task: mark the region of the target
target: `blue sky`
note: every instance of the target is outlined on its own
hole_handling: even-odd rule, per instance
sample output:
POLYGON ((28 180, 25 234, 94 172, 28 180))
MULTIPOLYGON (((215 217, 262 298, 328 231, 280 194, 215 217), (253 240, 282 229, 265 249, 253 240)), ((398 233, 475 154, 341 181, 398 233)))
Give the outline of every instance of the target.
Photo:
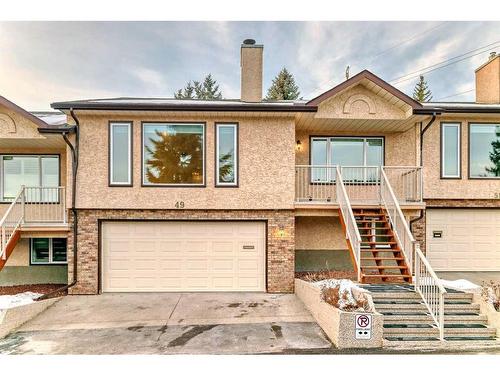
MULTIPOLYGON (((141 96, 170 97, 190 79, 200 79, 210 72, 218 80, 225 98, 238 98, 240 81, 239 52, 241 41, 246 38, 253 38, 264 45, 264 89, 268 87, 272 79, 284 65, 294 74, 303 98, 311 98, 341 82, 344 78, 346 65, 350 65, 352 75, 366 68, 388 81, 494 42, 498 43, 476 56, 426 74, 435 99, 474 89, 474 69, 486 60, 490 50, 494 47, 500 52, 500 22, 0 22, 0 94, 29 110, 47 110, 51 101, 122 96, 141 96)), ((395 85, 410 95, 417 77, 395 85)), ((446 99, 460 102, 474 100, 474 92, 446 99)))

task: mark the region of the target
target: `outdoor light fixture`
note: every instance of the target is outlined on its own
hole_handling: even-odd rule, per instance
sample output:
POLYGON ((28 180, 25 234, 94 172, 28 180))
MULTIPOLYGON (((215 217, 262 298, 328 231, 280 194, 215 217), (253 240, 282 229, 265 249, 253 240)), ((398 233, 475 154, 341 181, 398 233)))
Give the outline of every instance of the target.
POLYGON ((302 149, 302 144, 300 140, 297 140, 296 143, 296 147, 297 151, 301 151, 302 149))

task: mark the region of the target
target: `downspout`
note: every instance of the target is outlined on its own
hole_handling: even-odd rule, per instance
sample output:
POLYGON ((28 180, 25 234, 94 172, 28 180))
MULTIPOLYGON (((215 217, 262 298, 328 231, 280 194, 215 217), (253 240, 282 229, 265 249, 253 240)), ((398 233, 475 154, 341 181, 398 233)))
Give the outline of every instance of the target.
POLYGON ((36 299, 38 301, 47 299, 74 286, 78 282, 77 271, 78 252, 77 251, 78 219, 76 207, 76 188, 78 165, 79 157, 78 159, 79 149, 79 127, 80 123, 72 108, 70 110, 70 114, 76 124, 75 129, 75 146, 71 143, 68 137, 68 132, 63 132, 62 135, 63 139, 70 149, 72 157, 72 185, 71 208, 73 216, 73 281, 69 284, 43 295, 36 299))
MULTIPOLYGON (((422 121, 420 124, 420 167, 423 167, 423 145, 424 135, 425 133, 435 121, 437 113, 434 112, 431 119, 423 129, 422 128, 422 121)), ((424 210, 420 210, 420 213, 418 217, 411 220, 410 221, 410 230, 412 227, 413 223, 422 219, 424 214, 424 210)))

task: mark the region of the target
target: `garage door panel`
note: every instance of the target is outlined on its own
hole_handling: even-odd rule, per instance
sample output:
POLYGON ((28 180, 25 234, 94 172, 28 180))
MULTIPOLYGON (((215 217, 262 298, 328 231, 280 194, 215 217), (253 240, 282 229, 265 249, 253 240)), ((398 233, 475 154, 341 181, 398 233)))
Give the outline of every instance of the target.
POLYGON ((467 271, 500 270, 500 209, 428 209, 426 213, 427 223, 426 230, 427 256, 432 266, 439 271, 467 271), (434 238, 433 231, 442 232, 442 238, 434 238))
POLYGON ((265 223, 259 222, 107 222, 103 224, 102 243, 103 272, 102 279, 103 291, 208 291, 212 290, 223 291, 265 291, 265 223))

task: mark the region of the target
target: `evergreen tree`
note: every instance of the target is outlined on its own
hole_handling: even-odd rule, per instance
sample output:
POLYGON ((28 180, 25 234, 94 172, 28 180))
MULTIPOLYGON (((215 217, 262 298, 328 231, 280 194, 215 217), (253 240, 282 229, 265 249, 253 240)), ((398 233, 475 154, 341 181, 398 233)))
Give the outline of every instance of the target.
POLYGON ((425 80, 423 75, 420 75, 419 80, 416 85, 414 89, 413 96, 414 99, 420 102, 426 102, 431 101, 433 97, 431 91, 428 86, 427 82, 425 80))
POLYGON ((273 79, 271 87, 268 90, 266 98, 268 100, 294 100, 299 98, 300 93, 299 88, 296 84, 293 75, 284 67, 274 79, 273 79))
POLYGON ((178 91, 173 94, 176 99, 189 99, 212 100, 222 100, 222 93, 220 90, 216 80, 209 74, 204 78, 203 82, 197 81, 189 81, 183 89, 179 89, 178 91))
POLYGON ((496 126, 496 133, 497 139, 491 143, 493 149, 489 154, 490 159, 494 166, 490 168, 486 168, 487 171, 491 173, 496 177, 500 176, 500 126, 496 126))

